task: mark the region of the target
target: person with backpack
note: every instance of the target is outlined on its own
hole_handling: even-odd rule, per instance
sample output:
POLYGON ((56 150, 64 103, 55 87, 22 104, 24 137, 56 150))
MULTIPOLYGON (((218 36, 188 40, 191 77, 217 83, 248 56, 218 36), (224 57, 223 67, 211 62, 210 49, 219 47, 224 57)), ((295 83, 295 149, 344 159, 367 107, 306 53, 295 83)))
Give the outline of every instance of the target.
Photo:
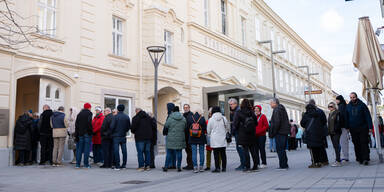
POLYGON ((306 107, 306 111, 303 115, 302 119, 300 123, 303 128, 305 128, 303 141, 304 140, 310 150, 312 162, 313 163, 307 167, 310 168, 318 168, 322 167, 325 162, 324 152, 326 156, 326 153, 324 143, 324 139, 327 134, 327 129, 326 125, 327 121, 326 117, 324 113, 321 109, 317 108, 314 100, 310 100, 309 104, 306 107))
POLYGON ((296 145, 296 135, 298 131, 298 127, 292 119, 290 121, 290 132, 288 142, 288 150, 296 150, 297 146, 296 145))
POLYGON ((262 109, 261 105, 256 105, 255 108, 254 108, 257 119, 256 133, 257 141, 257 149, 256 153, 258 154, 260 153, 261 160, 261 164, 259 164, 259 168, 265 168, 267 167, 266 154, 265 146, 266 140, 266 133, 269 126, 269 124, 266 115, 262 113, 262 109))
POLYGON ((204 171, 204 147, 207 142, 206 135, 206 131, 207 125, 206 127, 205 119, 200 111, 198 110, 193 115, 188 117, 193 122, 191 126, 190 126, 188 130, 189 134, 188 144, 191 146, 192 152, 192 156, 193 168, 195 173, 202 172, 204 171), (197 150, 199 150, 199 155, 200 159, 199 166, 198 168, 197 159, 197 150))
POLYGON ((252 170, 257 171, 258 169, 259 159, 256 147, 256 131, 255 129, 257 125, 257 118, 255 114, 252 109, 252 106, 248 99, 244 99, 240 105, 240 111, 235 115, 234 120, 234 124, 235 128, 238 132, 239 136, 238 137, 238 141, 244 151, 244 156, 245 162, 243 172, 250 172, 250 158, 249 154, 250 152, 253 160, 253 166, 252 170))
POLYGON ((230 126, 226 118, 222 114, 220 110, 220 107, 216 106, 215 105, 212 109, 212 117, 209 119, 207 127, 207 135, 210 139, 209 145, 211 146, 214 152, 215 165, 215 169, 212 171, 213 173, 226 172, 227 159, 226 154, 226 147, 228 142, 229 144, 229 138, 227 141, 227 135, 230 134, 230 126), (220 168, 220 164, 221 162, 221 166, 220 168))
POLYGON ((328 108, 330 111, 328 119, 328 131, 335 151, 336 161, 330 166, 334 167, 338 167, 341 166, 340 151, 340 138, 342 131, 340 125, 340 114, 338 110, 336 109, 336 105, 333 101, 328 104, 328 108))

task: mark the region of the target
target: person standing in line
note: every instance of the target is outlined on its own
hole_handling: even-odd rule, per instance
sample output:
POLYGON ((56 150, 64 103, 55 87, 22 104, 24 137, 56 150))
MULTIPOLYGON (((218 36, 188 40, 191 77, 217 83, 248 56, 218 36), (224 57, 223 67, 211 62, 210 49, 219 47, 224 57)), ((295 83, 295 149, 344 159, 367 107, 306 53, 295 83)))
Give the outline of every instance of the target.
POLYGON ((155 129, 153 133, 153 138, 151 139, 150 154, 151 159, 150 162, 150 167, 151 169, 155 169, 155 156, 156 156, 155 152, 155 148, 157 144, 157 133, 158 135, 157 126, 157 122, 155 118, 154 118, 152 113, 151 112, 147 112, 148 115, 151 119, 152 125, 154 128, 155 129))
POLYGON ((291 119, 290 122, 290 133, 288 141, 288 150, 296 150, 297 146, 296 148, 296 135, 298 131, 298 127, 295 122, 291 119))
MULTIPOLYGON (((170 150, 171 151, 166 150, 166 159, 170 159, 168 160, 172 163, 168 164, 167 165, 167 161, 165 161, 165 166, 163 168, 164 171, 164 168, 169 169, 176 169, 176 158, 175 153, 168 153, 172 151, 170 150)), ((174 109, 175 105, 172 103, 167 103, 166 108, 167 106, 167 116, 166 121, 167 121, 174 109)), ((163 129, 162 133, 164 137, 165 135, 165 145, 167 141, 168 127, 167 128, 164 124, 163 129)))
POLYGON ((186 146, 185 151, 187 155, 186 159, 187 165, 182 169, 189 170, 193 170, 194 168, 192 158, 192 149, 190 144, 189 143, 189 129, 193 123, 192 118, 193 114, 190 110, 190 105, 188 104, 184 104, 183 107, 184 112, 183 115, 187 122, 186 128, 185 131, 185 136, 186 146))
POLYGON ((53 162, 53 166, 56 167, 62 166, 62 159, 63 157, 65 140, 67 135, 67 130, 68 124, 64 111, 64 107, 60 106, 57 111, 55 111, 51 117, 51 124, 53 131, 53 141, 54 143, 52 160, 53 162))
POLYGON ((259 149, 255 152, 258 154, 260 154, 261 160, 261 165, 259 162, 259 168, 261 168, 262 169, 267 167, 266 154, 265 146, 266 140, 266 133, 269 127, 268 121, 266 115, 262 113, 262 109, 261 105, 256 105, 254 109, 257 119, 256 133, 257 141, 257 148, 255 149, 259 149))
POLYGON ((347 107, 347 126, 349 129, 352 137, 352 141, 354 145, 356 159, 359 163, 364 165, 368 165, 370 160, 370 150, 368 144, 368 139, 370 131, 373 127, 371 115, 369 111, 367 106, 358 98, 356 93, 352 92, 350 95, 350 101, 347 107))
POLYGON ((276 150, 278 155, 279 161, 279 168, 276 169, 278 170, 288 170, 289 166, 288 165, 288 160, 286 152, 287 143, 288 135, 290 132, 290 126, 287 112, 284 106, 280 103, 279 99, 275 98, 273 98, 270 102, 271 107, 273 110, 269 132, 269 137, 271 138, 275 138, 276 144, 276 150))
POLYGON ((124 113, 125 107, 123 104, 121 104, 117 106, 118 113, 114 117, 111 125, 111 129, 113 141, 114 158, 115 164, 115 170, 125 169, 126 168, 127 158, 127 151, 126 140, 127 142, 126 136, 131 127, 130 117, 124 113), (122 152, 123 158, 123 162, 121 166, 120 164, 120 156, 119 151, 120 147, 122 152))
POLYGON ((298 129, 298 131, 296 135, 296 146, 302 148, 302 140, 303 130, 300 126, 298 129))
POLYGON ((104 109, 104 120, 101 126, 100 134, 101 138, 101 147, 102 147, 104 163, 100 168, 111 168, 112 166, 113 150, 113 146, 111 134, 111 124, 113 120, 113 115, 110 108, 109 109, 108 107, 104 109))
POLYGON ((341 151, 340 142, 340 138, 342 131, 340 125, 340 114, 336 107, 336 105, 333 101, 328 104, 328 108, 330 111, 328 119, 328 132, 330 136, 335 152, 336 159, 334 163, 330 166, 334 167, 338 167, 341 166, 340 149, 341 151))
POLYGON ((71 164, 76 164, 76 149, 75 134, 75 124, 78 113, 78 111, 76 107, 71 107, 70 110, 70 114, 68 120, 68 127, 67 129, 69 137, 68 140, 68 149, 73 151, 73 158, 71 162, 71 164))
POLYGON ((336 102, 338 106, 338 110, 340 114, 340 125, 342 132, 340 138, 340 142, 342 155, 341 160, 342 163, 346 163, 349 162, 349 139, 350 141, 349 131, 347 125, 348 121, 347 116, 347 112, 346 107, 347 109, 347 104, 345 100, 342 95, 340 95, 336 97, 336 102))
POLYGON ((146 112, 139 108, 135 109, 136 114, 133 118, 132 120, 132 124, 131 131, 134 135, 135 139, 137 153, 138 165, 138 171, 148 171, 150 170, 151 158, 151 152, 150 150, 152 141, 154 136, 154 132, 156 132, 157 131, 152 119, 146 112))
POLYGON ((104 163, 102 145, 101 147, 101 127, 103 123, 105 116, 103 115, 101 107, 97 106, 95 109, 96 114, 92 121, 93 132, 92 141, 94 161, 94 163, 101 167, 103 163, 104 163))
POLYGON ((234 170, 241 171, 244 169, 245 165, 244 149, 239 145, 238 140, 238 130, 235 129, 234 124, 234 118, 237 112, 238 113, 240 111, 240 107, 238 105, 238 101, 234 98, 230 98, 232 99, 229 99, 228 103, 230 107, 230 112, 231 130, 231 134, 235 137, 236 147, 237 152, 239 156, 240 161, 240 165, 234 170))
MULTIPOLYGON (((211 158, 213 150, 211 146, 210 145, 210 139, 207 134, 207 138, 206 153, 206 166, 205 171, 210 171, 211 169, 211 158)), ((212 106, 209 110, 208 119, 206 121, 207 126, 209 121, 209 120, 212 116, 212 106)))
POLYGON ((39 165, 46 165, 48 162, 51 166, 52 164, 52 156, 53 144, 52 129, 50 121, 50 119, 53 113, 49 106, 44 104, 43 108, 43 112, 40 116, 39 124, 38 124, 40 135, 40 143, 41 147, 40 154, 41 154, 40 161, 39 165))
POLYGON ((249 154, 251 154, 253 161, 253 166, 252 171, 258 171, 259 158, 256 147, 257 140, 256 139, 256 134, 257 118, 255 114, 252 109, 252 106, 248 99, 243 99, 240 106, 240 112, 236 113, 233 121, 235 130, 238 132, 238 142, 244 150, 243 156, 244 155, 245 160, 243 172, 251 172, 250 165, 250 158, 249 154))
POLYGON ((93 132, 92 123, 92 117, 93 115, 91 111, 91 106, 89 103, 85 103, 83 108, 77 116, 75 123, 75 130, 76 152, 76 169, 80 169, 81 161, 84 153, 84 167, 89 169, 90 168, 89 161, 90 147, 92 139, 93 132))
POLYGON ((212 171, 213 173, 226 172, 227 161, 226 152, 226 148, 227 144, 226 135, 231 132, 230 131, 230 126, 226 118, 222 115, 220 111, 220 107, 216 106, 212 107, 212 117, 209 119, 207 127, 207 134, 210 139, 210 145, 213 149, 214 153, 215 165, 215 170, 212 171), (223 167, 220 167, 220 163, 221 165, 223 167))
POLYGON ((30 153, 31 149, 31 131, 33 124, 32 114, 27 111, 17 119, 14 131, 14 150, 18 152, 19 156, 19 160, 16 162, 18 166, 23 166, 27 164, 28 162, 28 157, 30 153))
POLYGON ((191 119, 187 120, 187 122, 191 120, 192 120, 193 123, 191 125, 188 130, 189 131, 189 135, 188 144, 191 146, 192 150, 192 154, 193 168, 195 173, 202 172, 204 171, 204 147, 207 142, 206 136, 207 128, 206 122, 202 112, 200 111, 202 110, 198 110, 191 116, 190 117, 191 119), (199 156, 200 158, 199 165, 198 167, 197 158, 197 149, 199 152, 199 156))
MULTIPOLYGON (((40 135, 38 125, 39 119, 39 115, 36 111, 34 114, 33 112, 33 123, 31 133, 31 148, 32 146, 31 152, 31 156, 30 163, 32 164, 36 164, 37 162, 37 153, 38 149, 39 135, 40 135)), ((32 114, 32 110, 31 110, 28 112, 32 114)))
POLYGON ((325 115, 323 111, 316 107, 314 100, 310 100, 309 104, 306 107, 306 111, 303 115, 301 122, 300 122, 302 127, 305 128, 305 136, 304 140, 310 150, 312 162, 313 163, 307 167, 309 168, 319 168, 323 166, 324 160, 324 155, 325 151, 324 140, 327 134, 327 130, 326 126, 327 120, 325 115))
POLYGON ((177 166, 177 172, 181 172, 182 150, 186 148, 185 135, 186 120, 183 116, 179 111, 179 107, 177 105, 173 110, 166 122, 164 126, 167 127, 168 131, 166 139, 166 144, 167 154, 171 155, 167 155, 166 161, 165 165, 163 169, 164 172, 167 172, 168 167, 172 166, 172 161, 171 157, 173 156, 172 154, 176 154, 177 166))

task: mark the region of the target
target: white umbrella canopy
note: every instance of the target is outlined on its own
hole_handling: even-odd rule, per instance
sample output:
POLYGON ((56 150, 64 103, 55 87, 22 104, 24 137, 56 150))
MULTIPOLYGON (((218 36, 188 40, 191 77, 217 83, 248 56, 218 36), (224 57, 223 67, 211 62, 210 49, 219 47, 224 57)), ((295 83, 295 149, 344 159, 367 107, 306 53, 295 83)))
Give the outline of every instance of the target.
MULTIPOLYGON (((371 102, 371 99, 369 91, 367 91, 367 88, 373 88, 381 90, 383 89, 383 79, 382 81, 384 66, 384 53, 381 48, 380 44, 375 34, 369 19, 369 17, 360 17, 359 20, 354 50, 353 60, 353 64, 360 72, 359 76, 359 80, 363 83, 363 97, 369 102, 371 102)), ((381 102, 380 97, 375 93, 376 102, 381 102)))

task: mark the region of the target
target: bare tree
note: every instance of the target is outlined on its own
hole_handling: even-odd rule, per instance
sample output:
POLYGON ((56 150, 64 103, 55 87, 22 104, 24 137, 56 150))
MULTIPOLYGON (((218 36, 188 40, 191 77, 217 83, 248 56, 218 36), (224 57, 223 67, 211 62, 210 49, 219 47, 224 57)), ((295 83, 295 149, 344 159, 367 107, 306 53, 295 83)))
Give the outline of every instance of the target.
POLYGON ((37 25, 27 25, 32 22, 28 20, 36 18, 36 16, 25 17, 20 15, 13 9, 15 1, 5 0, 0 0, 0 47, 11 49, 20 49, 28 46, 32 46, 33 41, 40 37, 36 35, 39 31, 37 25))

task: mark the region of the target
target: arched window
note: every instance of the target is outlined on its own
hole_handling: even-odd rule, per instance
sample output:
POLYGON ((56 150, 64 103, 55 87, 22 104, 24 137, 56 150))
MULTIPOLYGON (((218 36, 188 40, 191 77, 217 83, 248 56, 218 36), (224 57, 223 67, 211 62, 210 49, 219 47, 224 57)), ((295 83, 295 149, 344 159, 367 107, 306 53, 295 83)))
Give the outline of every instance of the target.
POLYGON ((56 89, 55 94, 55 99, 59 99, 60 97, 60 90, 58 89, 56 89))
POLYGON ((46 90, 46 98, 50 98, 51 88, 51 86, 49 85, 47 85, 46 90))

